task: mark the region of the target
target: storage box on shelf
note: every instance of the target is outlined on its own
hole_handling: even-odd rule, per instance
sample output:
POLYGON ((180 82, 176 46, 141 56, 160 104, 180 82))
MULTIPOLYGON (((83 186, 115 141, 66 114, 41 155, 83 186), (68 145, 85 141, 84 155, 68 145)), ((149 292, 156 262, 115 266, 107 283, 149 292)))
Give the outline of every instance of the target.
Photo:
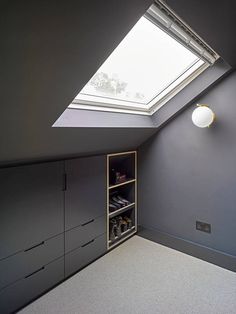
POLYGON ((127 152, 107 155, 107 248, 110 249, 122 242, 137 232, 137 170, 136 151, 127 152))

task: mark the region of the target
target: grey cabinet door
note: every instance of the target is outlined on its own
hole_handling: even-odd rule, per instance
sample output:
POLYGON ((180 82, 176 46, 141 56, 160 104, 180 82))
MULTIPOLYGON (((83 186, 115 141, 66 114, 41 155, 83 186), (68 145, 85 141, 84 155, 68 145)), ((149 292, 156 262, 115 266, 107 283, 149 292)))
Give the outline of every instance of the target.
POLYGON ((64 257, 56 260, 49 264, 37 269, 32 273, 28 275, 24 278, 9 286, 1 290, 0 291, 0 313, 5 314, 12 313, 21 307, 25 305, 33 299, 37 297, 64 279, 64 257))
POLYGON ((64 256, 64 233, 50 239, 40 243, 36 246, 30 249, 13 255, 0 261, 0 290, 22 278, 33 272, 38 269, 44 265, 46 265, 60 257, 64 256))
POLYGON ((90 220, 100 216, 105 215, 106 211, 106 156, 95 156, 97 157, 79 158, 65 161, 65 168, 67 176, 67 188, 65 194, 65 229, 67 230, 90 221, 90 220))
POLYGON ((83 244, 80 248, 74 250, 65 255, 65 276, 67 277, 71 275, 79 270, 83 267, 90 263, 102 255, 106 252, 106 234, 104 234, 88 242, 83 244))
POLYGON ((65 232, 65 253, 67 253, 77 248, 95 238, 106 232, 106 216, 102 216, 92 220, 88 223, 86 225, 82 225, 72 229, 65 232))
POLYGON ((20 251, 25 250, 39 243, 64 231, 64 210, 63 201, 62 180, 64 168, 64 162, 52 162, 46 163, 0 169, 0 259, 7 257, 20 251))

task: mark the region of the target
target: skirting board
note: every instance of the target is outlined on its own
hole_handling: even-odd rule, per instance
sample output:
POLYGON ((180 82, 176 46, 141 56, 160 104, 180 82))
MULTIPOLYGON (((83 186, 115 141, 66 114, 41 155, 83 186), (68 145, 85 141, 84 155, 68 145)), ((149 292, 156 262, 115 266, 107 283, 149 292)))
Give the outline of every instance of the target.
POLYGON ((146 228, 148 227, 139 226, 138 231, 138 235, 144 238, 171 248, 203 260, 216 265, 232 271, 236 272, 236 256, 231 255, 206 247, 200 245, 174 236, 166 233, 161 232, 157 230, 146 228))

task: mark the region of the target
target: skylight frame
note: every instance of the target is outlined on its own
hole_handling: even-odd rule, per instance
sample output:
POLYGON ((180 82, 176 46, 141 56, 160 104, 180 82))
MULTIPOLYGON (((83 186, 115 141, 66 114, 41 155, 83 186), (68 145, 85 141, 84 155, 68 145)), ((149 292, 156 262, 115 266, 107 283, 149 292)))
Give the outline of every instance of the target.
MULTIPOLYGON (((205 70, 210 66, 212 60, 206 60, 205 55, 203 55, 204 49, 201 56, 205 58, 199 58, 199 55, 200 54, 194 53, 198 58, 197 60, 186 69, 176 78, 157 94, 152 100, 145 104, 127 100, 114 99, 110 97, 104 97, 97 95, 94 96, 81 93, 78 95, 80 98, 75 98, 68 108, 79 109, 94 110, 116 112, 135 114, 147 115, 151 115, 159 109, 193 80, 205 70), (102 101, 97 101, 99 97, 102 101)), ((153 20, 153 15, 150 20, 149 9, 144 16, 157 27, 161 29, 176 40, 181 44, 193 52, 195 52, 184 44, 173 34, 171 34, 165 29, 153 20)), ((213 50, 215 61, 219 57, 213 50)), ((196 40, 191 38, 193 42, 196 40)))
POLYGON ((147 115, 151 115, 159 109, 168 101, 178 93, 193 80, 201 74, 205 70, 210 66, 206 62, 199 66, 197 66, 197 63, 202 60, 200 59, 194 64, 184 73, 168 86, 160 93, 146 105, 120 100, 113 99, 111 103, 110 98, 100 97, 104 101, 98 102, 97 99, 100 96, 91 96, 79 99, 74 99, 72 103, 69 106, 69 108, 74 109, 81 109, 90 110, 105 111, 125 113, 147 115), (181 79, 183 75, 188 76, 184 79, 185 80, 181 79), (191 72, 192 68, 195 70, 191 72), (90 100, 87 99, 90 98, 90 100))

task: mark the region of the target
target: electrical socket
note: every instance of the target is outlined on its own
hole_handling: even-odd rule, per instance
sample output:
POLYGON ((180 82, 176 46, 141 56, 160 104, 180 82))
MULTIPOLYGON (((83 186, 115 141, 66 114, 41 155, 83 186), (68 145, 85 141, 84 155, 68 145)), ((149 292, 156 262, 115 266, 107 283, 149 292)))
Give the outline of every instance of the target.
POLYGON ((200 231, 206 232, 207 233, 211 233, 211 224, 206 223, 204 222, 196 221, 196 229, 200 231))

